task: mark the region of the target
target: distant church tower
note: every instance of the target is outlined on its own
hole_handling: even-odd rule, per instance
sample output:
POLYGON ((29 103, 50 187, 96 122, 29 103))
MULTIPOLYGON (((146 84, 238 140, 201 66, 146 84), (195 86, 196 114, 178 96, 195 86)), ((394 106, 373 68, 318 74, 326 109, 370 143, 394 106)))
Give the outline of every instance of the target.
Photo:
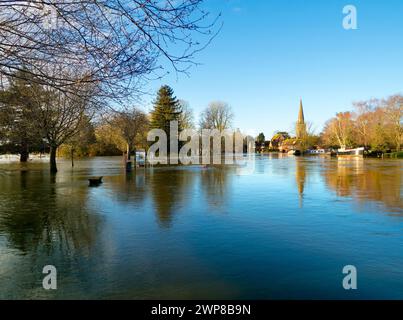
POLYGON ((296 126, 296 135, 297 139, 300 139, 306 136, 307 130, 305 122, 304 115, 302 99, 300 101, 300 106, 298 120, 296 126))

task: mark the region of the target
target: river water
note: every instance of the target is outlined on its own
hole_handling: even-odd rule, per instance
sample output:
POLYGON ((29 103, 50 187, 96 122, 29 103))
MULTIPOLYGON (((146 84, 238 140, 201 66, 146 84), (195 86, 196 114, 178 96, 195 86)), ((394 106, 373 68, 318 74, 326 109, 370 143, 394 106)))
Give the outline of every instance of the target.
POLYGON ((95 158, 78 161, 73 169, 68 161, 59 163, 59 174, 50 176, 47 163, 32 163, 25 165, 6 163, 0 164, 0 298, 5 299, 239 299, 386 299, 403 299, 403 160, 340 160, 320 157, 298 158, 272 154, 268 156, 257 156, 244 166, 151 168, 127 175, 121 170, 121 158, 95 158), (358 274, 358 290, 347 291, 342 287, 343 269, 347 265, 356 266, 358 274), (53 264, 57 269, 57 290, 47 291, 42 288, 42 268, 53 264), (93 176, 104 176, 104 185, 89 188, 87 179, 93 176))

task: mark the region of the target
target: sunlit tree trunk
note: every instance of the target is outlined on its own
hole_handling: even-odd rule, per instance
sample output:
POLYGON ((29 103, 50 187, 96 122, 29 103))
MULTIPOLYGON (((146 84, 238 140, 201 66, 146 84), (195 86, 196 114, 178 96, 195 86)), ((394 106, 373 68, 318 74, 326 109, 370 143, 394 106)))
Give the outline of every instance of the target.
POLYGON ((131 147, 129 143, 127 143, 126 148, 127 146, 126 154, 127 152, 127 156, 126 160, 129 161, 131 160, 131 147))

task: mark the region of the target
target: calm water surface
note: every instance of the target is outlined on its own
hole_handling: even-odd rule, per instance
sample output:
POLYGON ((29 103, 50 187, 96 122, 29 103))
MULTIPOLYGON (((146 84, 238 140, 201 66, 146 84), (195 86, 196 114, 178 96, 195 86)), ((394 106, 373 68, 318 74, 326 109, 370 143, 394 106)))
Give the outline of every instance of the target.
POLYGON ((79 161, 73 170, 66 161, 60 163, 60 171, 55 178, 49 175, 47 164, 32 163, 27 166, 0 163, 0 298, 39 299, 80 298, 111 299, 165 299, 180 298, 259 299, 282 298, 403 299, 403 161, 353 160, 284 157, 273 155, 258 157, 246 167, 204 168, 196 167, 156 168, 126 176, 120 168, 120 158, 97 158, 79 161), (58 269, 58 290, 50 292, 42 290, 42 267, 51 264, 58 269), (343 266, 352 264, 358 268, 358 291, 348 292, 342 289, 343 266), (87 177, 104 175, 104 185, 89 189, 87 177))

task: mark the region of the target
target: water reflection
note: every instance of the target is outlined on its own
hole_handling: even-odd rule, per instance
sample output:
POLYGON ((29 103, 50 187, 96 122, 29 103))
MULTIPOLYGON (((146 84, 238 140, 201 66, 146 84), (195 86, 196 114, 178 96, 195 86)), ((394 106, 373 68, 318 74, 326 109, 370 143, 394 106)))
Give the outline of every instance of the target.
POLYGON ((42 171, 36 172, 22 170, 19 172, 5 175, 0 180, 0 197, 1 201, 0 210, 0 234, 6 234, 10 246, 17 249, 26 254, 41 250, 51 255, 54 250, 66 254, 73 254, 75 250, 80 250, 80 253, 88 253, 95 240, 99 220, 96 215, 91 215, 86 207, 87 197, 87 188, 76 189, 68 185, 74 185, 74 181, 69 179, 56 181, 54 176, 48 175, 42 171))
POLYGON ((203 169, 200 174, 201 178, 200 182, 203 193, 206 199, 206 204, 208 204, 210 210, 223 210, 228 200, 229 187, 231 183, 231 178, 237 169, 233 167, 218 166, 214 166, 207 169, 203 169))
POLYGON ((169 169, 156 169, 156 171, 152 171, 147 177, 151 195, 159 224, 164 228, 168 228, 171 226, 175 213, 186 207, 187 203, 191 199, 193 183, 195 179, 195 174, 190 170, 186 170, 186 168, 173 168, 169 169))
POLYGON ((403 202, 402 195, 403 177, 402 173, 403 167, 401 161, 385 161, 377 160, 349 159, 345 160, 339 159, 338 161, 330 162, 325 165, 322 172, 326 185, 332 190, 334 190, 339 197, 351 197, 359 204, 363 204, 368 201, 373 201, 381 203, 393 212, 399 213, 403 216, 403 202))
MULTIPOLYGON (((107 178, 107 183, 106 187, 112 191, 108 194, 112 197, 116 197, 119 202, 123 202, 129 204, 133 203, 137 206, 141 205, 146 200, 147 194, 147 172, 143 171, 138 171, 126 174, 124 171, 122 174, 111 176, 107 178)), ((105 185, 101 185, 100 187, 101 191, 105 185)))
POLYGON ((61 275, 61 290, 54 293, 58 297, 111 298, 198 298, 205 299, 213 297, 243 299, 276 297, 281 298, 310 298, 315 297, 344 298, 339 279, 332 283, 333 275, 340 274, 339 266, 351 260, 363 267, 362 282, 378 281, 373 287, 361 289, 365 297, 377 297, 380 291, 386 296, 403 298, 402 247, 401 233, 403 212, 402 193, 402 161, 358 160, 341 160, 316 157, 304 158, 272 155, 257 157, 254 171, 229 166, 161 168, 142 169, 127 175, 120 169, 120 159, 111 158, 78 161, 73 171, 67 164, 56 176, 49 176, 47 166, 32 164, 11 167, 0 165, 0 297, 34 298, 46 295, 41 290, 41 268, 48 263, 57 265, 61 275), (104 184, 97 188, 88 188, 88 176, 104 176, 104 184), (365 215, 357 205, 384 215, 365 215), (371 278, 375 272, 365 271, 365 267, 376 268, 376 279, 371 278), (298 214, 298 205, 306 214, 298 214), (40 294, 31 292, 35 287, 40 294))
POLYGON ((307 173, 306 170, 307 164, 304 159, 300 158, 297 158, 296 161, 296 171, 295 169, 296 175, 296 181, 298 190, 299 200, 299 207, 302 208, 303 206, 304 191, 307 173))

